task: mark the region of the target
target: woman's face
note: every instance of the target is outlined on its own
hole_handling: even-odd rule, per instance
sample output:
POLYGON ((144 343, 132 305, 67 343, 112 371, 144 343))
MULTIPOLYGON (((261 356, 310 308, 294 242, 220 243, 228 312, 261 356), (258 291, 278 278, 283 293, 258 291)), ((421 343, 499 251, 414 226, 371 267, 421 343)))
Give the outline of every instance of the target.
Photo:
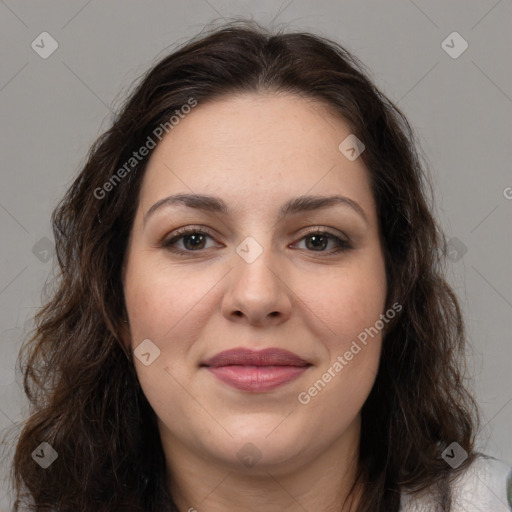
POLYGON ((135 365, 143 391, 157 415, 163 446, 169 460, 187 456, 249 471, 254 464, 264 468, 304 464, 340 443, 358 441, 360 411, 375 381, 381 349, 381 316, 384 312, 386 291, 385 265, 378 232, 378 221, 367 170, 360 158, 348 159, 338 146, 351 134, 347 125, 316 102, 298 96, 253 93, 196 105, 163 139, 151 155, 140 193, 140 201, 130 238, 123 280, 131 337, 126 341, 135 351, 135 365), (292 354, 270 351, 263 357, 256 352, 268 349, 286 350, 292 354), (322 206, 318 199, 340 196, 322 206), (165 199, 177 195, 194 196, 181 200, 165 199), (181 228, 192 228, 188 236, 175 231, 181 228), (226 357, 211 358, 227 350, 226 357), (236 353, 235 348, 254 352, 236 353))

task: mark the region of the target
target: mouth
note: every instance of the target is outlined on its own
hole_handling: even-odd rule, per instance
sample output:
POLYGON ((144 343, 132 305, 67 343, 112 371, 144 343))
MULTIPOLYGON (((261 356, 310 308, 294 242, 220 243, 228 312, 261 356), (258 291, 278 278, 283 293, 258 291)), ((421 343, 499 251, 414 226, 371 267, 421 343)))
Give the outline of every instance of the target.
POLYGON ((222 352, 203 362, 200 366, 205 368, 221 381, 239 390, 250 392, 261 392, 270 391, 286 384, 298 378, 313 365, 297 355, 282 349, 273 348, 257 351, 241 348, 222 352))

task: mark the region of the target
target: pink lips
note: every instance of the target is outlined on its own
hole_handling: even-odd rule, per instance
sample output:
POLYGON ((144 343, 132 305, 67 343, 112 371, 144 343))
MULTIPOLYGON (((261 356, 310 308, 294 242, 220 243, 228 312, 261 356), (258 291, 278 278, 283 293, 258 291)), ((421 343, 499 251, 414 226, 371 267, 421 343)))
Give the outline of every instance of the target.
POLYGON ((201 366, 205 367, 216 377, 222 381, 240 390, 252 392, 260 392, 269 391, 296 379, 312 365, 297 355, 282 349, 271 348, 259 351, 255 351, 243 348, 226 350, 218 354, 202 363, 201 366))

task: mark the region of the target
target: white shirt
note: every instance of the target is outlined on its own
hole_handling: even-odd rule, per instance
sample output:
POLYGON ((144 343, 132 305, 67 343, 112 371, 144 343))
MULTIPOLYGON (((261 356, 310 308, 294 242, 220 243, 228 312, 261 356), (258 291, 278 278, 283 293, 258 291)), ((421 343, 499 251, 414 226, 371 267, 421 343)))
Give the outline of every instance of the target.
MULTIPOLYGON (((479 456, 471 465, 454 480, 452 490, 452 507, 451 512, 512 512, 512 474, 511 467, 496 459, 486 459, 479 456), (507 482, 509 495, 507 498, 507 482)), ((428 497, 422 496, 415 497, 404 492, 401 497, 401 503, 400 512, 427 512, 431 510, 428 497)))

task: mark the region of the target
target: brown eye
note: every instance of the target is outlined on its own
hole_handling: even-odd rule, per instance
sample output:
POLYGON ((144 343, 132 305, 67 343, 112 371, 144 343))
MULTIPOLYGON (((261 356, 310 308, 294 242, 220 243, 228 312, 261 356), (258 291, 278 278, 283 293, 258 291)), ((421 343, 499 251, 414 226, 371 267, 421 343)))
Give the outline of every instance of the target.
POLYGON ((205 232, 196 228, 184 228, 173 233, 171 237, 166 240, 162 243, 162 247, 169 249, 170 251, 182 254, 184 253, 197 252, 215 245, 206 246, 208 239, 213 240, 212 236, 205 232))
POLYGON ((185 248, 189 250, 201 249, 204 248, 205 242, 205 235, 197 233, 197 234, 186 235, 182 237, 185 248))
POLYGON ((306 241, 306 245, 308 249, 315 250, 323 250, 327 247, 329 239, 327 236, 323 235, 310 235, 305 239, 310 241, 309 245, 306 241))
POLYGON ((350 249, 351 247, 348 241, 342 239, 332 233, 325 231, 317 231, 308 234, 301 239, 301 241, 305 240, 305 249, 309 251, 317 252, 334 253, 350 249), (334 244, 333 248, 326 250, 329 246, 334 244))

